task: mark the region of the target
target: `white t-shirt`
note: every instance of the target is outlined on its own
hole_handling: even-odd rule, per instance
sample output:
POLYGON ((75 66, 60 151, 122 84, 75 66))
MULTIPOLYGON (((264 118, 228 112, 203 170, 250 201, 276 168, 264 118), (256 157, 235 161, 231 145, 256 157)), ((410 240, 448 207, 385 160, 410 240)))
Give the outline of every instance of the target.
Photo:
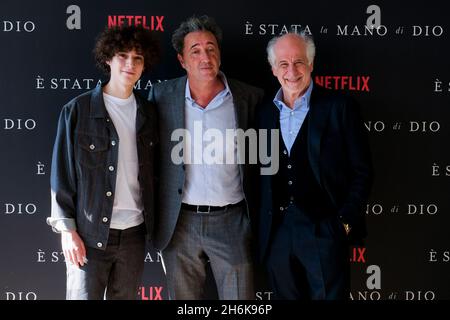
POLYGON ((131 94, 129 98, 123 99, 119 98, 103 93, 104 102, 107 110, 117 132, 120 141, 111 147, 118 148, 118 159, 117 168, 108 168, 117 171, 115 194, 110 228, 121 230, 136 226, 144 222, 142 201, 139 182, 138 181, 138 168, 139 170, 136 141, 136 126, 135 128, 137 106, 134 94, 131 94))

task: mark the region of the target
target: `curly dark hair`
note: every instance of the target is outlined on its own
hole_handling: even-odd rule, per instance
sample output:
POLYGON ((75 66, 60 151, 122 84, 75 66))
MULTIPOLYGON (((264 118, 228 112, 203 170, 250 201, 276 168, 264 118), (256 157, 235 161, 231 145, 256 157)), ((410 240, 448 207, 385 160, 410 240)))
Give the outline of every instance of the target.
POLYGON ((97 67, 107 74, 110 74, 110 67, 106 62, 111 60, 117 52, 124 51, 130 51, 134 49, 140 54, 144 56, 144 71, 148 71, 157 61, 159 58, 159 52, 160 50, 159 43, 156 39, 154 33, 140 26, 123 26, 119 27, 107 28, 98 35, 93 52, 95 57, 97 67))
POLYGON ((184 39, 187 34, 192 32, 201 31, 208 31, 212 33, 215 37, 217 42, 220 50, 222 38, 222 32, 220 28, 217 24, 214 19, 206 15, 199 16, 193 15, 185 21, 181 23, 179 27, 175 30, 172 36, 172 44, 177 53, 182 54, 184 47, 184 39))

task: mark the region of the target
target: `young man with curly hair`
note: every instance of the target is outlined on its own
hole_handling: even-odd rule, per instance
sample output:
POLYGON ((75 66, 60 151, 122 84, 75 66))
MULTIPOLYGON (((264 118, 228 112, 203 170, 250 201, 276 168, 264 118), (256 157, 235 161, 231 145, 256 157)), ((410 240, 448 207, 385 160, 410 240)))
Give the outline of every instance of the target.
POLYGON ((67 285, 66 298, 71 300, 100 299, 136 299, 144 267, 146 236, 152 234, 155 186, 154 157, 158 141, 155 108, 132 89, 144 70, 149 69, 154 63, 158 52, 157 43, 150 32, 140 27, 127 26, 119 28, 105 29, 98 37, 94 51, 97 64, 110 77, 108 81, 68 102, 61 110, 53 152, 51 174, 51 216, 46 220, 54 231, 60 233, 67 270, 67 285))

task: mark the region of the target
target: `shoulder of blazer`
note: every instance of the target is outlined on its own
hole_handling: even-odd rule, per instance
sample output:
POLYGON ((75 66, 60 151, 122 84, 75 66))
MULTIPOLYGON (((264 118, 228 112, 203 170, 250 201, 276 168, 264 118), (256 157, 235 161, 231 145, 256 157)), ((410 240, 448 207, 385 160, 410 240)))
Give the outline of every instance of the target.
POLYGON ((228 78, 227 80, 231 91, 233 95, 235 95, 240 96, 245 98, 251 96, 255 97, 259 100, 261 100, 264 94, 264 91, 260 88, 251 85, 238 80, 232 78, 228 78))
POLYGON ((172 79, 157 83, 153 84, 152 89, 156 95, 161 94, 165 94, 169 92, 175 92, 179 90, 183 92, 184 92, 187 79, 187 76, 183 76, 181 77, 172 79))
POLYGON ((319 105, 327 105, 331 104, 335 108, 341 108, 345 106, 350 103, 354 103, 354 99, 346 94, 345 94, 328 89, 326 89, 320 86, 315 84, 311 94, 310 107, 313 108, 319 105))

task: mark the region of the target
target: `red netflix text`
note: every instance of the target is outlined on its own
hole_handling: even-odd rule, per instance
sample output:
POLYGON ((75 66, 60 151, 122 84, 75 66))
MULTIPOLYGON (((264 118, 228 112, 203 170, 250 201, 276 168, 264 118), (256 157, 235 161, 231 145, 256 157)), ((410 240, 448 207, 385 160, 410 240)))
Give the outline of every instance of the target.
POLYGON ((159 287, 154 286, 148 287, 146 287, 143 286, 139 288, 138 294, 140 295, 142 301, 143 300, 163 300, 162 295, 163 287, 159 286, 159 287))
POLYGON ((164 28, 163 24, 164 16, 148 16, 126 15, 108 15, 108 28, 115 27, 120 27, 125 25, 130 26, 132 25, 137 26, 141 26, 146 29, 153 31, 159 31, 164 32, 164 28))
POLYGON ((361 91, 370 92, 369 84, 370 76, 315 76, 315 83, 319 85, 328 89, 337 90, 361 91))
POLYGON ((366 248, 364 247, 352 247, 350 253, 350 262, 357 263, 366 263, 366 258, 365 256, 366 252, 366 248))

